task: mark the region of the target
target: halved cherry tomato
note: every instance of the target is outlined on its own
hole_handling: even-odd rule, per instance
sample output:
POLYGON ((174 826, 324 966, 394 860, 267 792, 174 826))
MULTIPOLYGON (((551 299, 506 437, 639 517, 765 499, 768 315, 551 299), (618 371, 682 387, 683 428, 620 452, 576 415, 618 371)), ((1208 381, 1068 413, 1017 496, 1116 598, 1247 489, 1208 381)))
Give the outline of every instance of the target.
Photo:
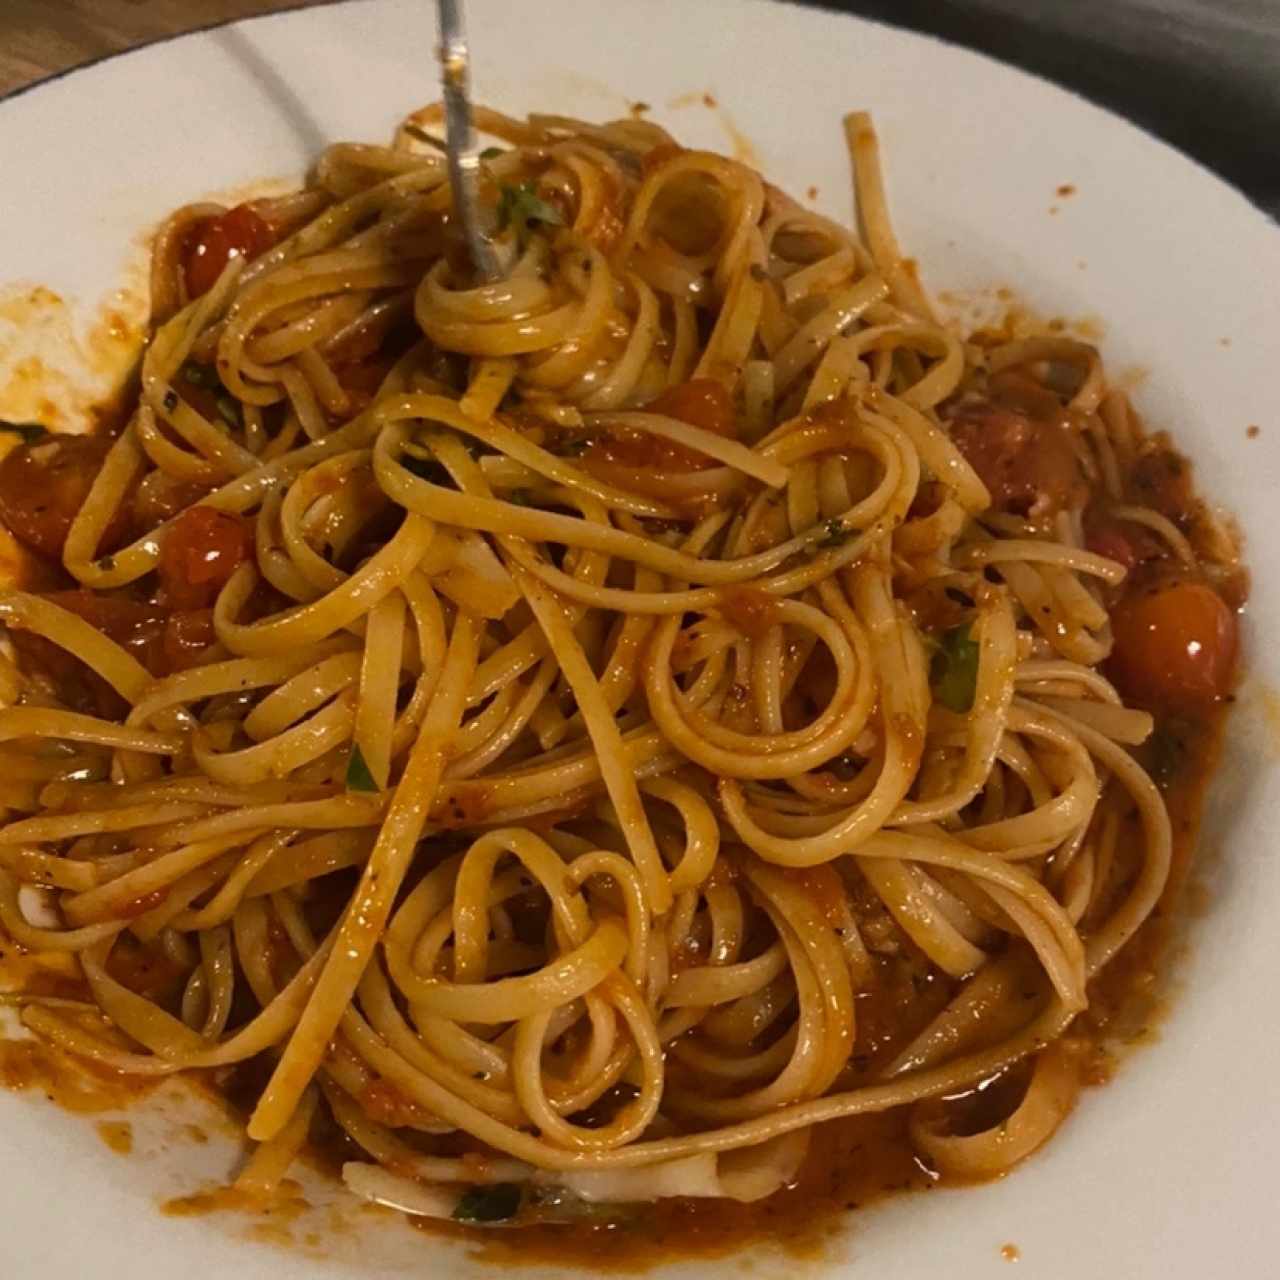
POLYGON ((138 631, 163 620, 164 612, 159 606, 136 600, 119 593, 94 591, 84 588, 47 592, 44 598, 77 615, 118 643, 126 645, 138 631))
POLYGON ((252 259, 274 246, 276 237, 273 228, 248 204, 240 204, 218 216, 197 222, 188 234, 185 250, 184 267, 188 295, 193 298, 203 295, 212 287, 230 260, 237 255, 252 259))
MULTIPOLYGON (((13 449, 0 463, 0 518, 17 540, 32 549, 60 561, 68 530, 84 503, 113 441, 100 435, 58 435, 13 449)), ((122 505, 114 514, 97 550, 106 552, 118 546, 128 521, 127 509, 122 505)))
POLYGON ((948 413, 951 438, 989 490, 994 510, 1040 517, 1074 504, 1085 495, 1086 488, 1067 429, 1058 423, 1036 419, 1023 412, 988 403, 963 401, 948 413))
POLYGON ((1133 543, 1117 524, 1102 524, 1086 534, 1086 546, 1089 551, 1120 563, 1127 569, 1132 569, 1137 562, 1137 555, 1133 543))
MULTIPOLYGON (((160 606, 133 598, 124 592, 98 592, 79 588, 46 593, 45 598, 80 617, 132 654, 151 674, 163 674, 161 646, 166 614, 160 606)), ((98 678, 64 650, 58 649, 56 658, 42 652, 34 655, 58 686, 64 701, 89 676, 91 685, 98 678)))
POLYGON ((1160 564, 1171 561, 1172 552, 1167 542, 1147 527, 1135 521, 1114 517, 1103 503, 1090 508, 1084 515, 1084 541, 1087 549, 1117 561, 1131 571, 1144 567, 1153 570, 1160 564))
POLYGON ((186 509, 166 533, 157 567, 163 603, 171 609, 196 610, 208 608, 237 567, 252 554, 252 526, 242 517, 200 505, 186 509))
POLYGON ((1137 586, 1112 609, 1113 649, 1107 664, 1108 673, 1124 695, 1156 709, 1193 710, 1225 697, 1231 690, 1238 648, 1238 618, 1210 585, 1194 579, 1167 575, 1137 586))

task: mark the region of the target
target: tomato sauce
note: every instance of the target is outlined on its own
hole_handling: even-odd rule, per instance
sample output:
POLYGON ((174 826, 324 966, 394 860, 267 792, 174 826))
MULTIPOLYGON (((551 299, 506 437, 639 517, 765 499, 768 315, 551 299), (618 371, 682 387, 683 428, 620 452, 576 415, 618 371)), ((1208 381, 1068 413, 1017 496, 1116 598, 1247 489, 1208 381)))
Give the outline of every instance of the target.
MULTIPOLYGON (((1157 733, 1136 752, 1164 793, 1174 829, 1174 876, 1155 914, 1090 989, 1091 1004, 1074 1029, 1094 1044, 1081 1063, 1084 1083, 1105 1083, 1116 1042, 1149 1039, 1180 893, 1188 877, 1205 787, 1217 758, 1238 656, 1236 600, 1201 573, 1179 566, 1160 539, 1096 501, 1085 518, 1090 547, 1126 566, 1131 574, 1108 598, 1116 645, 1107 669, 1128 700, 1155 713, 1157 733)), ((640 1271, 665 1260, 718 1257, 768 1242, 802 1259, 815 1258, 854 1212, 891 1193, 932 1190, 943 1181, 913 1152, 904 1110, 836 1122, 817 1130, 796 1184, 756 1204, 678 1199, 608 1211, 590 1223, 481 1233, 457 1223, 412 1219, 423 1233, 466 1239, 482 1262, 577 1267, 590 1271, 640 1271)), ((156 484, 145 500, 146 517, 181 515, 164 530, 155 578, 131 592, 90 593, 66 584, 50 595, 115 639, 157 673, 180 669, 213 641, 210 606, 235 569, 253 553, 250 520, 187 502, 188 494, 156 484)), ((947 411, 952 435, 990 488, 996 508, 1038 517, 1080 500, 1082 479, 1066 430, 1033 391, 1011 380, 995 400, 962 402, 947 411)), ((869 891, 852 903, 873 961, 874 981, 857 999, 855 1051, 837 1089, 864 1084, 946 1004, 957 984, 933 971, 882 915, 869 891)), ((24 446, 0 464, 0 516, 23 543, 50 561, 59 560, 68 527, 106 452, 106 441, 67 438, 24 446)), ((1197 542, 1198 507, 1186 462, 1158 438, 1126 478, 1125 502, 1152 506, 1197 542)), ((588 449, 586 465, 687 473, 714 465, 702 454, 637 431, 615 434, 588 449)), ((73 1106, 87 1106, 64 1083, 73 1068, 54 1050, 24 1042, 0 1045, 0 1084, 42 1089, 73 1106)), ((183 974, 160 950, 127 940, 111 954, 110 969, 117 980, 173 1009, 180 999, 183 974)), ((699 379, 664 393, 649 409, 730 438, 734 433, 732 406, 720 384, 699 379)), ((750 635, 773 625, 774 599, 744 589, 723 593, 723 615, 750 635)), ((255 1102, 271 1065, 263 1059, 211 1079, 228 1102, 246 1109, 255 1102)), ((834 923, 839 915, 837 871, 819 867, 791 876, 834 923)), ((360 1102, 389 1124, 404 1118, 411 1104, 389 1085, 374 1081, 360 1102)), ((334 1125, 321 1122, 313 1135, 312 1157, 331 1166, 357 1153, 334 1125)), ((50 664, 53 682, 69 701, 76 697, 76 676, 18 632, 19 651, 50 664)), ((455 800, 459 825, 475 825, 482 797, 462 789, 455 800)), ((48 980, 59 993, 75 993, 80 984, 71 976, 48 980)), ((221 252, 211 229, 200 262, 221 252)), ((91 1081, 88 1098, 120 1099, 91 1081)), ((1120 846, 1137 847, 1136 832, 1124 832, 1120 846)), ((1020 1081, 1011 1074, 1004 1091, 1016 1095, 1020 1081)))
MULTIPOLYGON (((583 467, 601 480, 623 488, 663 496, 668 490, 661 477, 708 470, 719 465, 716 460, 689 446, 642 430, 615 428, 589 446, 583 458, 583 467)), ((731 438, 736 434, 732 401, 726 388, 714 379, 696 379, 666 390, 641 411, 669 417, 709 432, 731 438)))

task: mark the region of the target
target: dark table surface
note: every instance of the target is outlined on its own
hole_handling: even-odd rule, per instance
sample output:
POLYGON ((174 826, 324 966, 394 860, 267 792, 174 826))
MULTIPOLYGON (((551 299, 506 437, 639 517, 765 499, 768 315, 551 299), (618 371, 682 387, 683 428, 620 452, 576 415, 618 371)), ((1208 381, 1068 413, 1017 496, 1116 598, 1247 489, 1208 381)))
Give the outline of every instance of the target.
POLYGON ((980 51, 1051 80, 1125 116, 1191 156, 1239 188, 1274 217, 1280 217, 1280 0, 824 0, 822 6, 925 32, 980 51))

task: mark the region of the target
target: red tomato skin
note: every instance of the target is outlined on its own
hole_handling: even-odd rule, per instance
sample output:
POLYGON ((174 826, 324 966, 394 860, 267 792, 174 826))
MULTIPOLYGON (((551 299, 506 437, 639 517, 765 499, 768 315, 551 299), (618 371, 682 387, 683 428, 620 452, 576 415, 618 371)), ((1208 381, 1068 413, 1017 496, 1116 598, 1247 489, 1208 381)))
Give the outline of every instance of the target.
MULTIPOLYGON (((158 605, 134 599, 125 592, 96 592, 83 587, 45 593, 46 599, 78 616, 125 649, 153 674, 162 674, 161 639, 165 623, 165 610, 158 605)), ((42 662, 59 683, 73 687, 84 670, 76 659, 59 649, 60 660, 42 662)))
POLYGON ((206 293, 214 284, 230 260, 235 256, 256 257, 274 245, 275 235, 270 225, 248 204, 239 204, 221 215, 196 222, 188 235, 185 252, 184 271, 188 296, 193 299, 206 293))
POLYGON ((1137 583, 1112 609, 1113 648, 1106 669, 1123 696, 1157 711, 1195 712, 1225 698, 1233 687, 1239 644, 1237 616, 1209 584, 1195 579, 1167 574, 1145 583, 1137 583))
POLYGON ((1117 526, 1102 526, 1087 535, 1086 546, 1089 551, 1115 561, 1128 569, 1132 569, 1137 562, 1136 552, 1131 542, 1117 526))
MULTIPOLYGON (((114 441, 103 435, 67 435, 53 435, 10 451, 0 463, 0 519, 18 541, 30 549, 60 562, 68 530, 84 503, 114 441)), ((102 538, 99 551, 110 551, 119 545, 128 525, 128 509, 123 504, 114 514, 102 538)))
POLYGON ((157 567, 161 599, 168 608, 176 610, 199 610, 209 608, 236 568, 250 556, 252 549, 252 526, 242 517, 201 505, 189 508, 179 516, 165 533, 157 567))
POLYGON ((1067 429, 1058 423, 1034 418, 1021 411, 981 402, 962 403, 949 411, 947 424, 951 439, 989 490, 994 510, 1039 518, 1076 505, 1087 492, 1067 429))

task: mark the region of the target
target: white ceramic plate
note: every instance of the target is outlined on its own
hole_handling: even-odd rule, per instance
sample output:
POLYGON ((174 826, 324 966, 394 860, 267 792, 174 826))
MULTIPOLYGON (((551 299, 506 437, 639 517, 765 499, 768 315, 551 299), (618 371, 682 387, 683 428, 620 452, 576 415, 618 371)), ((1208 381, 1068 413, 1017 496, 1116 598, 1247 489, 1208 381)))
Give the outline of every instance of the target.
MULTIPOLYGON (((1203 489, 1239 515, 1255 574, 1247 631, 1249 676, 1205 834, 1211 906, 1180 971, 1174 1013, 1108 1089, 1093 1092, 1049 1149, 1001 1184, 899 1200, 852 1217, 846 1240, 830 1250, 829 1275, 966 1280, 984 1276, 1186 1278, 1271 1275, 1280 1244, 1273 1159, 1280 1128, 1280 1044, 1273 1004, 1280 967, 1277 746, 1280 634, 1280 581, 1267 555, 1280 530, 1280 232, 1240 196, 1163 144, 1058 89, 962 50, 848 18, 747 0, 470 1, 479 96, 513 112, 549 108, 603 119, 642 99, 685 140, 729 150, 746 140, 769 177, 843 220, 851 213, 840 116, 853 107, 871 107, 880 126, 897 228, 934 290, 1009 286, 1046 313, 1103 320, 1109 368, 1134 370, 1140 406, 1196 459, 1203 489), (1015 1274, 999 1253, 1008 1241, 1022 1254, 1015 1274)), ((329 140, 383 138, 404 111, 435 95, 430 7, 425 0, 363 0, 226 27, 110 60, 0 104, 0 170, 4 188, 0 281, 42 282, 70 301, 84 348, 99 366, 126 346, 92 324, 100 299, 125 282, 135 293, 115 300, 121 319, 136 311, 140 234, 172 206, 230 186, 298 173, 329 140)), ((226 1173, 235 1157, 229 1143, 192 1144, 169 1118, 137 1127, 136 1155, 123 1161, 95 1139, 92 1124, 14 1095, 0 1095, 0 1272, 7 1280, 146 1279, 179 1275, 296 1278, 410 1271, 454 1278, 484 1273, 463 1251, 406 1231, 397 1220, 323 1207, 291 1229, 297 1247, 281 1252, 225 1220, 164 1218, 154 1202, 226 1173)), ((40 326, 7 294, 0 298, 0 416, 33 390, 13 373, 22 345, 40 326)), ((718 1280, 741 1269, 731 1260, 672 1269, 718 1280)))

